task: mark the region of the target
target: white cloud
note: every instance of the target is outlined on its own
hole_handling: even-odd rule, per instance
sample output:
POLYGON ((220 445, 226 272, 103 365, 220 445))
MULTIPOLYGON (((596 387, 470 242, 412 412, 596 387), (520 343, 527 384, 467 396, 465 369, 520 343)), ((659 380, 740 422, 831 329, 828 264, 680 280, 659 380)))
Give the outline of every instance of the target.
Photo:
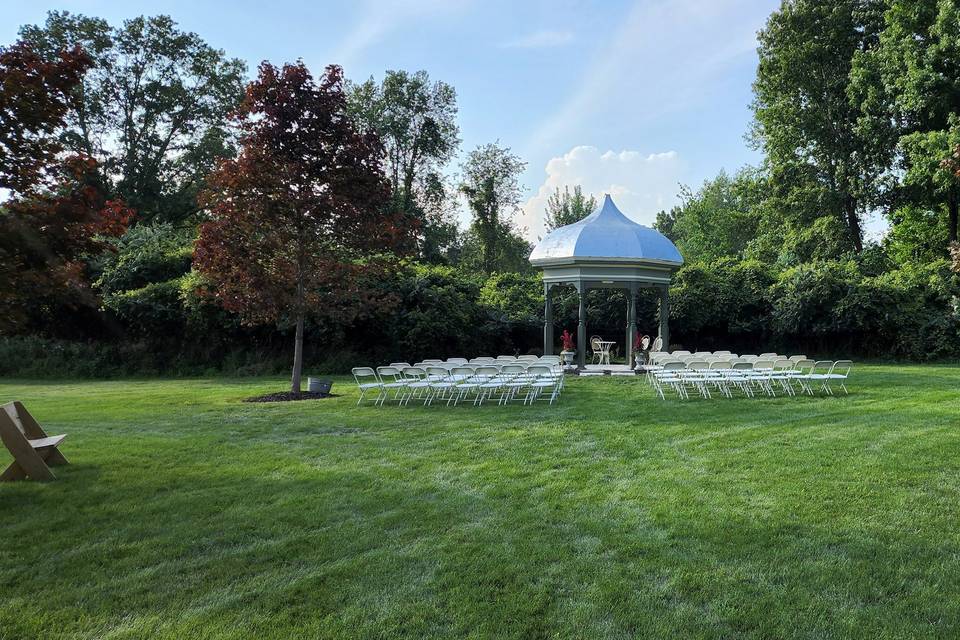
POLYGON ((682 166, 678 154, 674 151, 646 154, 630 150, 601 152, 597 147, 582 145, 573 148, 562 156, 551 158, 545 167, 546 177, 535 195, 523 205, 518 226, 526 227, 529 238, 534 240, 544 234, 544 215, 548 197, 558 188, 581 186, 585 194, 593 195, 600 201, 605 193, 609 193, 624 214, 642 224, 652 225, 658 212, 676 205, 682 166))
POLYGON ((538 49, 562 46, 572 43, 575 39, 573 33, 568 31, 541 30, 523 36, 516 39, 501 43, 501 48, 538 49))

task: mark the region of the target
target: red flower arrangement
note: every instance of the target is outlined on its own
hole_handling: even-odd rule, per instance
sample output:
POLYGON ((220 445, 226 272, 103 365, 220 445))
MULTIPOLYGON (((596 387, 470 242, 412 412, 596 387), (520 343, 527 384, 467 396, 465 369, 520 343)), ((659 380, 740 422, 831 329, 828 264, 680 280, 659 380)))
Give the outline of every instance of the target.
POLYGON ((564 330, 560 337, 561 341, 563 345, 563 350, 566 351, 572 352, 576 350, 576 343, 575 338, 568 330, 564 330))
POLYGON ((646 350, 643 342, 645 338, 647 341, 647 347, 650 343, 650 337, 642 334, 638 332, 635 337, 634 342, 634 351, 642 351, 646 350))

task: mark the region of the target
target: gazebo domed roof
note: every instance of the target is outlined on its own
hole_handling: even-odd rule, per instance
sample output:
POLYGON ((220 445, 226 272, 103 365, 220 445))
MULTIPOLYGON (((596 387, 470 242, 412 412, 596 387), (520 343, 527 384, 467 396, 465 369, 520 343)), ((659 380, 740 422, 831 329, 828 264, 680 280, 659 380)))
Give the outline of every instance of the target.
POLYGON ((605 195, 602 205, 587 217, 575 223, 551 231, 540 241, 531 254, 529 260, 535 266, 595 261, 602 262, 644 263, 678 267, 683 264, 683 258, 673 243, 657 230, 635 222, 626 217, 617 207, 609 195, 605 195))

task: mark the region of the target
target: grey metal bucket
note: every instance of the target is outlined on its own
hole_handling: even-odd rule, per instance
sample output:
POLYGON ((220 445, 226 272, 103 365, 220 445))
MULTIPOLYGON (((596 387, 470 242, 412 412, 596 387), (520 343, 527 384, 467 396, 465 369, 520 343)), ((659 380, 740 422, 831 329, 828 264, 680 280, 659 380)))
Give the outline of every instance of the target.
POLYGON ((323 380, 318 378, 308 377, 308 391, 312 393, 318 393, 329 394, 332 386, 332 381, 328 380, 323 380))

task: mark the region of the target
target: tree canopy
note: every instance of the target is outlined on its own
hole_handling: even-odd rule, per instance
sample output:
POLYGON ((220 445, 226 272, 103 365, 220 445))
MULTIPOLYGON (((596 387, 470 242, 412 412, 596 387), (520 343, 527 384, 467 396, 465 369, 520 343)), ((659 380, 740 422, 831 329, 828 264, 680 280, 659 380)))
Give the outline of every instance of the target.
POLYGON ((406 230, 388 210, 391 187, 380 169, 383 148, 375 134, 358 132, 348 114, 341 67, 330 66, 316 83, 302 62, 278 68, 264 61, 235 116, 239 131, 240 155, 222 161, 208 179, 209 185, 202 198, 210 219, 202 224, 193 259, 199 271, 212 282, 208 293, 227 309, 254 323, 275 322, 292 324, 296 331, 291 391, 300 392, 304 324, 307 317, 344 319, 384 301, 362 287, 362 275, 377 265, 366 257, 402 244, 406 230))
POLYGON ((22 27, 21 38, 47 59, 55 59, 61 51, 81 47, 90 57, 94 65, 73 92, 61 141, 66 149, 96 159, 101 179, 108 191, 137 210, 140 219, 181 220, 197 212, 196 196, 217 159, 231 153, 231 138, 225 118, 241 101, 246 64, 208 45, 197 34, 181 31, 169 16, 135 17, 114 28, 102 19, 56 11, 49 13, 45 24, 22 27))

